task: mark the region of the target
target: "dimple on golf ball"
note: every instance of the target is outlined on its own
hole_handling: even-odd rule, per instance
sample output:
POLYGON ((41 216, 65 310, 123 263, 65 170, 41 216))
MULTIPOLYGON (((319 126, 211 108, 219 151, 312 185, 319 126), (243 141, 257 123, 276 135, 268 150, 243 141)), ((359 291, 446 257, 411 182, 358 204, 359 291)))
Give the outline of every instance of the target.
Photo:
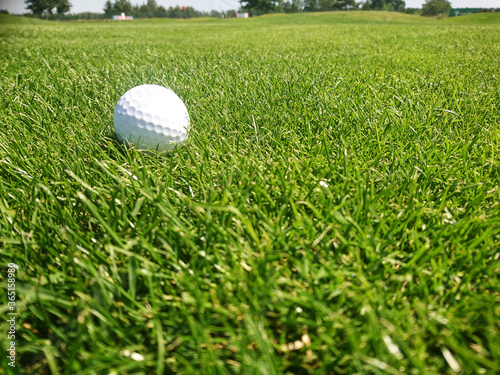
POLYGON ((145 84, 133 88, 126 92, 120 99, 114 110, 114 127, 119 141, 134 145, 138 149, 145 149, 163 151, 172 150, 177 146, 182 146, 187 139, 190 126, 190 118, 186 107, 180 98, 170 89, 156 85, 145 84))

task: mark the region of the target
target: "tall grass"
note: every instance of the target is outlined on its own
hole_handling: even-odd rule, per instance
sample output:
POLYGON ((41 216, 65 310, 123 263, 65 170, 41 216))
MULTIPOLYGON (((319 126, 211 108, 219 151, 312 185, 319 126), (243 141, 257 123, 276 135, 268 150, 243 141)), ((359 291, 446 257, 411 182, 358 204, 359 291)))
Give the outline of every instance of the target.
MULTIPOLYGON (((499 26, 448 26, 438 23, 370 23, 371 12, 365 23, 355 14, 352 22, 315 24, 316 15, 303 15, 299 26, 294 16, 232 21, 143 21, 127 23, 41 23, 34 25, 4 23, 0 29, 0 244, 5 286, 7 262, 17 263, 17 363, 23 372, 63 374, 128 373, 284 374, 403 373, 494 373, 500 371, 498 258, 500 233, 499 196, 499 26), (131 87, 146 83, 170 86, 185 102, 192 118, 192 131, 185 147, 169 154, 144 154, 117 143, 112 126, 113 109, 120 96, 131 87)), ((7 293, 0 293, 1 311, 7 312, 7 293)), ((0 336, 6 337, 6 325, 0 325, 0 336)))

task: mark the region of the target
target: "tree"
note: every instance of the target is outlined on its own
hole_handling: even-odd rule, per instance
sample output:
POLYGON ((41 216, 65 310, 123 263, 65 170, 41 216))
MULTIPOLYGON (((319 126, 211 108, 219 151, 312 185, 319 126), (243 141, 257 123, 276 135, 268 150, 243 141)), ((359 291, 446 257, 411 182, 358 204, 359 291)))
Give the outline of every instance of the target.
POLYGON ((156 0, 147 0, 146 6, 148 10, 153 12, 157 10, 158 6, 156 0))
POLYGON ((107 18, 111 18, 113 15, 113 3, 109 0, 106 1, 106 2, 103 10, 105 15, 107 18))
POLYGON ((325 11, 334 10, 344 10, 357 7, 355 0, 319 0, 319 10, 325 11))
POLYGON ((169 10, 169 17, 172 18, 183 18, 183 14, 182 9, 178 6, 173 7, 169 7, 168 12, 169 10))
POLYGON ((140 12, 142 16, 151 18, 152 17, 153 17, 158 8, 158 6, 155 0, 148 0, 146 4, 141 5, 139 8, 139 12, 140 12))
POLYGON ((404 0, 367 0, 362 6, 362 10, 380 10, 393 11, 404 12, 406 4, 404 0))
POLYGON ((319 0, 319 10, 327 11, 331 10, 335 10, 337 5, 337 1, 335 0, 319 0))
POLYGON ((451 8, 451 3, 447 0, 426 0, 426 2, 422 7, 422 15, 425 16, 435 16, 444 15, 448 14, 451 8))
POLYGON ((164 18, 168 17, 168 12, 165 7, 161 6, 159 6, 155 12, 154 16, 160 18, 164 18))
POLYGON ((357 8, 358 6, 355 0, 305 0, 304 5, 304 11, 322 11, 343 10, 357 8))
POLYGON ((310 12, 314 11, 319 10, 319 5, 318 0, 305 0, 304 3, 304 11, 310 11, 310 12))
POLYGON ((197 16, 197 12, 196 11, 193 7, 188 6, 184 8, 183 9, 183 18, 192 18, 197 16))
POLYGON ((113 13, 115 14, 119 14, 123 13, 127 14, 131 14, 133 9, 132 5, 129 0, 116 0, 114 4, 113 5, 113 13))
POLYGON ((277 6, 278 0, 240 0, 241 5, 242 3, 242 8, 249 11, 251 10, 258 11, 264 13, 269 13, 273 12, 277 10, 277 6))
POLYGON ((26 8, 32 11, 34 15, 38 15, 39 16, 45 14, 52 15, 55 8, 57 13, 58 14, 62 14, 67 13, 71 9, 72 5, 68 0, 25 0, 25 4, 27 4, 26 8))
POLYGON ((291 8, 290 6, 291 12, 301 12, 303 8, 303 1, 301 0, 292 0, 291 3, 291 8))
POLYGON ((359 7, 355 0, 339 0, 336 2, 340 5, 338 5, 338 9, 351 9, 359 7))
POLYGON ((362 9, 373 10, 383 10, 386 2, 385 0, 367 0, 363 5, 362 9))
POLYGON ((405 1, 403 0, 391 0, 391 5, 392 5, 394 9, 393 10, 397 12, 404 12, 406 7, 405 1))
POLYGON ((290 1, 287 1, 283 2, 282 6, 285 13, 296 13, 301 12, 303 7, 303 3, 302 0, 294 0, 290 1))

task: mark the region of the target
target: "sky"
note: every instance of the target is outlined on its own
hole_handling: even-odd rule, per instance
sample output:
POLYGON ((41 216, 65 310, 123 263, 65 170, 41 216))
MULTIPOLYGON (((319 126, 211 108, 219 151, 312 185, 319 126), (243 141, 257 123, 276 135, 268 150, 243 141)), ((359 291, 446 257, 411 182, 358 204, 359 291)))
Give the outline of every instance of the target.
MULTIPOLYGON (((156 0, 158 5, 166 7, 178 5, 181 6, 191 6, 196 9, 201 11, 237 9, 239 6, 239 0, 156 0)), ((71 13, 92 12, 101 13, 106 0, 69 0, 73 5, 71 9, 71 13)), ((500 0, 451 0, 452 6, 457 8, 464 7, 500 7, 500 0)), ((27 12, 24 0, 0 0, 0 9, 7 9, 10 13, 19 14, 27 12)), ((405 0, 406 7, 413 8, 420 8, 422 4, 426 0, 405 0)), ((131 0, 131 4, 142 4, 148 0, 131 0)))

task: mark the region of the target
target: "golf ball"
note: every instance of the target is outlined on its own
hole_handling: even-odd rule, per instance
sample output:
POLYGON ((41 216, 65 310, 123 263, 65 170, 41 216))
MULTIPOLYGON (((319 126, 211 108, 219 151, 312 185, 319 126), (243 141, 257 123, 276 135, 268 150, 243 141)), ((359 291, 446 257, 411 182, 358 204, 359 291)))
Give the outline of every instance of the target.
POLYGON ((133 88, 126 92, 120 99, 114 110, 114 128, 118 138, 122 142, 134 145, 137 149, 146 149, 162 151, 174 149, 176 145, 181 147, 187 139, 190 125, 190 118, 186 107, 180 98, 170 89, 156 85, 145 84, 133 88))

